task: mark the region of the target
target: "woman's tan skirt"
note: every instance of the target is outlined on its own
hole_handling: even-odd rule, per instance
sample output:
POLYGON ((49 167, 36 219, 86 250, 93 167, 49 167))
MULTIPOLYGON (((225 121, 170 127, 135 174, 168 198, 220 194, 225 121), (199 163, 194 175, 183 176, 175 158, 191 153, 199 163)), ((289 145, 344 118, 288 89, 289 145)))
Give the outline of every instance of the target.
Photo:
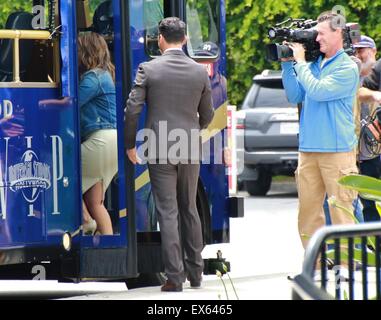
POLYGON ((88 139, 81 144, 82 170, 82 192, 83 194, 97 183, 102 181, 103 187, 103 192, 105 193, 108 187, 118 170, 117 139, 117 129, 101 129, 103 130, 98 130, 91 134, 88 139))

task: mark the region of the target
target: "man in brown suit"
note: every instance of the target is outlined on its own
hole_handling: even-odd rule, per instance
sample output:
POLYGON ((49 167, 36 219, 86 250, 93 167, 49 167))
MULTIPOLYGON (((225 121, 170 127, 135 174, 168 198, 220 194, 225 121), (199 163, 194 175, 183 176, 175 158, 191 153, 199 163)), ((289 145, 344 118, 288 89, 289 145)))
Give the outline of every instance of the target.
POLYGON ((197 186, 200 168, 200 157, 199 130, 206 128, 212 120, 214 113, 212 103, 210 82, 206 69, 185 55, 182 48, 186 41, 185 30, 187 25, 178 18, 171 17, 162 20, 159 25, 159 34, 158 43, 162 56, 140 65, 136 76, 135 83, 129 96, 125 112, 125 138, 128 158, 135 164, 139 162, 136 149, 136 139, 138 119, 145 102, 147 105, 147 115, 144 128, 151 132, 148 136, 148 166, 152 189, 161 232, 162 256, 168 281, 162 286, 161 291, 182 291, 182 284, 187 276, 193 288, 201 287, 203 264, 201 253, 203 246, 201 224, 197 210, 196 201, 197 186))

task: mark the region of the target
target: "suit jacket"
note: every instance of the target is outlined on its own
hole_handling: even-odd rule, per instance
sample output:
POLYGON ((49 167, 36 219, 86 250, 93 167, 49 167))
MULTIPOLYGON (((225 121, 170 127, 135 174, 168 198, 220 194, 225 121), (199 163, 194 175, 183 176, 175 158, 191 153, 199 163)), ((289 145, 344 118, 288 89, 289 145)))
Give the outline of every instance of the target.
MULTIPOLYGON (((148 153, 148 160, 188 160, 201 158, 199 130, 206 128, 213 119, 214 111, 212 103, 210 81, 206 69, 188 57, 181 50, 169 50, 156 59, 140 64, 137 73, 134 85, 128 99, 125 111, 125 139, 127 150, 136 146, 138 120, 145 102, 147 106, 147 112, 144 129, 149 129, 142 133, 145 139, 144 148, 148 153)), ((143 141, 143 137, 139 136, 138 140, 143 141)))

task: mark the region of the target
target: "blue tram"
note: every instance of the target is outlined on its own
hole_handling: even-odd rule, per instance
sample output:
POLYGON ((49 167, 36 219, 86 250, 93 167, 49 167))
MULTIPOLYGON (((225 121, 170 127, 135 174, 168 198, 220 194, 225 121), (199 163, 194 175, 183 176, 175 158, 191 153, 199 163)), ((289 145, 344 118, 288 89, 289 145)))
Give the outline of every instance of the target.
MULTIPOLYGON (((8 5, 0 14, 0 279, 32 279, 32 266, 43 265, 48 279, 57 279, 61 281, 75 281, 115 279, 132 279, 144 275, 155 275, 150 282, 162 271, 160 252, 160 235, 146 165, 133 166, 126 158, 123 137, 124 106, 139 64, 160 55, 157 44, 157 27, 160 20, 168 16, 177 16, 187 22, 189 39, 184 49, 190 57, 207 67, 212 85, 215 116, 213 122, 202 136, 210 156, 202 165, 198 188, 197 203, 203 227, 204 244, 229 242, 229 217, 242 216, 242 200, 235 197, 229 197, 226 163, 217 160, 223 156, 227 117, 225 15, 224 0, 78 0, 74 1, 52 0, 30 0, 8 5), (79 31, 93 30, 103 35, 108 43, 116 69, 116 92, 118 139, 118 172, 107 191, 105 202, 112 219, 114 234, 110 236, 87 236, 82 233, 82 206, 79 114, 77 100, 78 80, 76 39, 79 31)), ((142 127, 145 116, 144 112, 139 120, 142 127)))

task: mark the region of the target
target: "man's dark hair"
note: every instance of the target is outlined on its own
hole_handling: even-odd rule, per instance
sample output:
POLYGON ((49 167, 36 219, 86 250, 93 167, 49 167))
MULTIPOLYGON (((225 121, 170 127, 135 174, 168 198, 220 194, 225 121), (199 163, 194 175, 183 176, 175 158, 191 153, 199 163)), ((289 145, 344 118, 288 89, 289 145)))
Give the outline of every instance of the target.
POLYGON ((159 24, 159 34, 160 34, 164 37, 167 42, 172 44, 175 43, 179 43, 183 41, 185 37, 186 29, 186 24, 178 18, 176 17, 170 17, 163 19, 159 24))

